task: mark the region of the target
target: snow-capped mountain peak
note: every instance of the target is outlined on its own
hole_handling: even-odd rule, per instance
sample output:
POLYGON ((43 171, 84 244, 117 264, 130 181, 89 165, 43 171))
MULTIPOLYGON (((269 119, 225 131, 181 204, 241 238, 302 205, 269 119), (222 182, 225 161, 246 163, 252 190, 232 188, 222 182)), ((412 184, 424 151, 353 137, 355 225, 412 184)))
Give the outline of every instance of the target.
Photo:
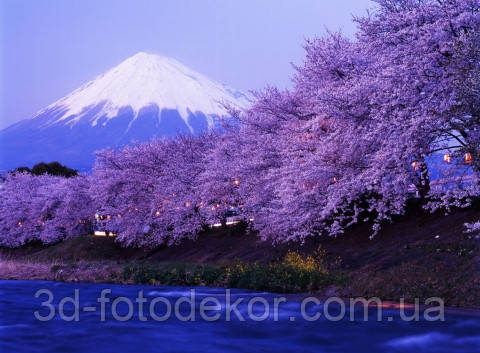
POLYGON ((39 162, 58 161, 71 167, 86 171, 92 167, 95 159, 95 152, 108 147, 119 148, 135 141, 147 141, 154 137, 167 138, 182 134, 197 134, 220 125, 220 118, 228 115, 225 105, 238 109, 247 108, 250 104, 249 96, 208 78, 190 69, 174 59, 142 52, 133 56, 37 113, 33 118, 21 121, 0 131, 0 147, 5 152, 0 160, 0 170, 9 170, 19 166, 31 166, 39 162))
MULTIPOLYGON (((188 118, 191 113, 201 112, 207 116, 221 116, 227 113, 224 107, 224 103, 239 108, 246 108, 250 102, 248 96, 227 86, 212 80, 203 75, 196 72, 174 59, 158 55, 140 52, 124 61, 117 66, 87 83, 60 100, 52 104, 36 115, 42 115, 45 111, 53 109, 61 110, 62 114, 49 123, 56 123, 68 119, 68 124, 74 124, 80 120, 87 107, 91 107, 102 104, 102 109, 98 110, 93 117, 89 115, 91 125, 95 127, 100 117, 112 118, 118 115, 120 108, 129 107, 134 111, 134 118, 138 116, 140 109, 156 104, 160 109, 169 109, 177 111, 190 129, 188 118)), ((208 122, 209 127, 213 125, 213 120, 209 117, 208 122)))

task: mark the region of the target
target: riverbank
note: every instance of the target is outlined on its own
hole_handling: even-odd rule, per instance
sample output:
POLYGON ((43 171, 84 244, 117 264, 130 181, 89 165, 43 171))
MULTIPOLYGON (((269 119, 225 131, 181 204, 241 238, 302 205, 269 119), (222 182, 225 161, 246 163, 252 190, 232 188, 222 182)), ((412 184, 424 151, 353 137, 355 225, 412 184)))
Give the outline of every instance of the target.
POLYGON ((465 234, 463 224, 479 218, 479 210, 469 209, 446 216, 442 214, 430 215, 419 212, 397 219, 394 223, 386 226, 375 239, 369 240, 369 225, 357 226, 339 238, 316 237, 303 244, 284 244, 275 246, 261 241, 254 234, 246 234, 239 229, 216 230, 203 234, 195 241, 187 241, 175 246, 152 249, 123 248, 111 238, 79 237, 48 246, 33 244, 17 249, 0 249, 0 279, 17 279, 50 280, 72 282, 101 282, 130 284, 183 285, 202 285, 243 288, 279 292, 312 292, 323 295, 378 297, 384 300, 398 301, 401 297, 411 303, 416 297, 422 301, 429 297, 442 297, 448 306, 480 308, 480 262, 479 239, 470 234, 465 234))

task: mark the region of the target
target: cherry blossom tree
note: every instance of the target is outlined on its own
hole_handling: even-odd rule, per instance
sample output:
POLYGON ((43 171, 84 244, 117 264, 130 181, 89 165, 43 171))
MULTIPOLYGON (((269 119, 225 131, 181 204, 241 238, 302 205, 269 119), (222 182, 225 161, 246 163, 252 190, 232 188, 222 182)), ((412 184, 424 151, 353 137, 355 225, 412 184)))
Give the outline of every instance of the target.
POLYGON ((155 139, 147 143, 140 143, 117 150, 110 149, 98 153, 91 190, 96 207, 107 219, 109 227, 118 233, 118 240, 128 246, 153 246, 165 243, 173 244, 185 238, 195 238, 199 232, 208 226, 206 219, 200 211, 204 206, 200 197, 197 180, 204 167, 203 161, 211 143, 211 135, 203 135, 199 137, 189 136, 180 136, 171 140, 163 139, 155 139))
POLYGON ((244 193, 245 203, 254 214, 254 226, 262 237, 280 241, 303 239, 307 236, 324 232, 334 236, 361 219, 374 220, 374 232, 393 215, 403 213, 407 199, 415 192, 431 206, 435 198, 438 205, 455 206, 476 193, 474 187, 467 189, 466 177, 477 178, 467 171, 475 170, 478 127, 475 87, 479 61, 477 55, 478 1, 380 1, 380 8, 370 16, 358 19, 359 31, 356 41, 350 41, 337 34, 307 42, 305 64, 297 68, 294 90, 282 93, 270 87, 258 95, 256 103, 250 111, 243 115, 241 136, 247 149, 241 149, 237 163, 247 172, 244 180, 254 179, 251 189, 258 192, 244 193), (433 191, 430 184, 431 176, 437 179, 433 191), (442 182, 450 175, 448 189, 442 182), (439 152, 443 160, 436 164, 439 152), (248 154, 248 146, 254 146, 248 154))
POLYGON ((20 173, 7 176, 0 193, 0 228, 2 236, 0 244, 14 247, 35 239, 49 242, 82 232, 82 228, 95 211, 105 217, 109 228, 117 233, 119 241, 128 246, 152 246, 177 243, 183 239, 193 239, 215 222, 225 224, 227 209, 235 208, 262 238, 275 242, 304 241, 307 237, 323 234, 337 236, 354 224, 365 221, 372 223, 372 236, 377 233, 382 224, 403 213, 408 199, 417 196, 428 210, 465 207, 480 193, 480 0, 378 0, 377 10, 356 19, 358 30, 355 41, 335 33, 307 41, 305 62, 295 67, 292 89, 282 91, 271 86, 255 94, 255 101, 250 109, 241 112, 231 111, 234 118, 224 125, 224 131, 195 136, 184 136, 135 144, 119 150, 108 149, 99 153, 93 175, 64 179, 47 176, 35 177, 20 173))
POLYGON ((209 224, 219 224, 225 227, 226 225, 228 210, 233 210, 236 214, 245 216, 244 208, 245 172, 243 166, 237 163, 242 152, 241 141, 239 134, 241 130, 236 122, 225 123, 223 133, 215 133, 209 153, 204 154, 202 162, 204 167, 197 180, 198 192, 202 205, 200 209, 202 216, 206 219, 209 224))
POLYGON ((237 152, 234 164, 241 167, 237 174, 243 174, 242 196, 247 211, 253 219, 253 226, 263 238, 275 241, 304 240, 307 236, 321 233, 338 234, 351 224, 357 222, 360 213, 376 210, 377 219, 389 218, 388 213, 402 212, 404 203, 408 195, 407 189, 415 174, 408 162, 398 163, 384 155, 385 135, 372 114, 368 98, 377 88, 371 78, 373 70, 370 64, 372 58, 362 52, 363 48, 337 34, 307 43, 307 57, 304 66, 297 68, 298 73, 295 79, 295 88, 289 92, 281 92, 271 87, 258 94, 256 104, 247 112, 240 115, 241 128, 237 136, 237 152), (401 188, 397 177, 394 186, 392 174, 404 174, 404 181, 401 188))
POLYGON ((417 182, 417 188, 430 198, 430 207, 458 206, 460 200, 468 201, 470 196, 478 195, 479 132, 478 88, 479 58, 479 17, 480 3, 475 0, 431 1, 382 1, 379 9, 373 15, 358 19, 359 25, 358 41, 376 52, 378 59, 375 64, 379 73, 375 76, 382 88, 375 100, 379 107, 390 115, 387 122, 395 133, 394 143, 400 143, 402 135, 413 149, 407 153, 413 157, 414 167, 423 173, 419 184, 426 186, 423 191, 417 182), (426 177, 428 169, 437 179, 431 189, 426 177), (449 189, 445 193, 446 183, 449 189))
POLYGON ((26 173, 7 174, 0 190, 0 246, 16 247, 35 240, 45 243, 50 243, 58 241, 70 236, 83 235, 89 233, 91 214, 92 216, 91 199, 89 193, 89 183, 87 177, 79 176, 67 179, 48 175, 37 176, 26 173))

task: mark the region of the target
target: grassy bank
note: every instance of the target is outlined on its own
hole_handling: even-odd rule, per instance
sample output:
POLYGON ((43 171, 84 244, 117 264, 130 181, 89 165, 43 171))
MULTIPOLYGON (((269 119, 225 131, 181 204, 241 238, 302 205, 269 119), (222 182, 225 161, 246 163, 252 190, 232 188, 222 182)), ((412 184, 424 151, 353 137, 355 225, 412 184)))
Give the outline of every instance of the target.
MULTIPOLYGON (((227 263, 220 264, 164 263, 141 260, 119 261, 106 260, 102 261, 89 261, 69 262, 55 261, 51 263, 14 260, 0 260, 0 279, 21 279, 50 280, 72 282, 105 282, 127 284, 139 284, 185 286, 212 286, 249 289, 288 293, 315 291, 334 285, 345 285, 349 282, 348 274, 340 268, 338 262, 329 262, 324 251, 320 250, 316 254, 304 256, 297 252, 288 252, 282 261, 267 263, 254 262, 248 263, 237 260, 227 263)), ((83 241, 88 241, 88 237, 84 237, 83 241)))
POLYGON ((48 246, 33 244, 17 249, 0 249, 0 279, 39 279, 63 281, 79 281, 193 286, 200 285, 244 288, 280 292, 313 292, 349 296, 379 297, 385 300, 397 301, 402 297, 411 302, 414 298, 443 297, 449 306, 480 307, 480 253, 479 240, 475 235, 465 234, 463 224, 479 218, 479 210, 471 209, 446 216, 442 214, 430 215, 419 213, 410 214, 389 225, 373 240, 369 240, 369 225, 358 226, 339 238, 315 237, 303 244, 284 244, 275 246, 261 241, 253 234, 245 234, 240 230, 230 229, 226 231, 216 230, 203 234, 195 241, 187 241, 177 246, 148 249, 123 248, 111 238, 79 237, 48 246))

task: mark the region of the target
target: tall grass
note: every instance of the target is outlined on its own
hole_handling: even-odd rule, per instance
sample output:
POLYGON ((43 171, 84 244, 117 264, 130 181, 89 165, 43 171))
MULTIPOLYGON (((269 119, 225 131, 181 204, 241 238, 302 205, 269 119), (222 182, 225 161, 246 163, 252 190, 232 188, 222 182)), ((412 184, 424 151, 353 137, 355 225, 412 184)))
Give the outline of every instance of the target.
POLYGON ((155 284, 189 286, 207 285, 270 291, 277 292, 291 292, 314 291, 332 284, 343 285, 348 281, 348 277, 338 269, 340 261, 327 262, 326 252, 319 250, 312 256, 303 256, 297 252, 288 252, 283 260, 266 264, 256 262, 250 263, 235 261, 229 265, 221 266, 190 264, 166 264, 162 265, 151 263, 129 263, 124 266, 122 274, 125 281, 131 280, 135 283, 142 284, 155 284))

